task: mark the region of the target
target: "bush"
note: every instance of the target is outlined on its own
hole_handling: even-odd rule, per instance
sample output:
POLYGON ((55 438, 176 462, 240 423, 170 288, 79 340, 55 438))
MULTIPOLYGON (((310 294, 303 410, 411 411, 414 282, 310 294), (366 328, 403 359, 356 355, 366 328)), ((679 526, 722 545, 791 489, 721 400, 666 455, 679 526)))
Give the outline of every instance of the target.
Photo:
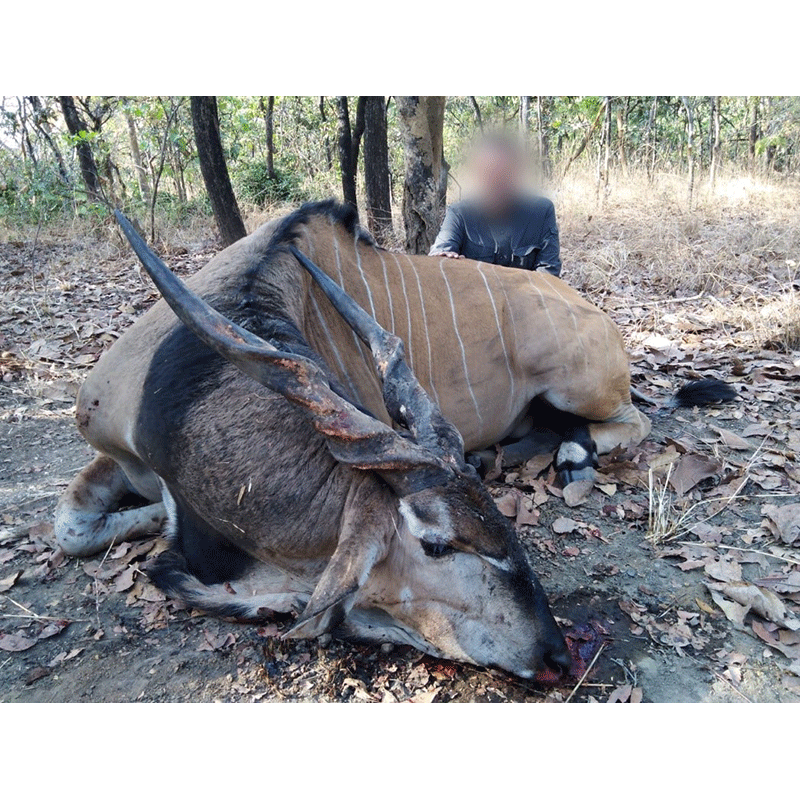
POLYGON ((19 223, 36 223, 53 217, 69 208, 71 203, 71 193, 69 187, 65 186, 55 168, 47 167, 35 169, 25 162, 10 165, 14 168, 8 170, 4 179, 0 180, 0 217, 19 223))
POLYGON ((276 167, 274 179, 269 177, 266 161, 255 161, 244 165, 238 172, 236 177, 237 193, 242 199, 250 202, 261 208, 275 202, 288 202, 292 203, 301 202, 308 199, 299 179, 295 173, 288 172, 276 167))

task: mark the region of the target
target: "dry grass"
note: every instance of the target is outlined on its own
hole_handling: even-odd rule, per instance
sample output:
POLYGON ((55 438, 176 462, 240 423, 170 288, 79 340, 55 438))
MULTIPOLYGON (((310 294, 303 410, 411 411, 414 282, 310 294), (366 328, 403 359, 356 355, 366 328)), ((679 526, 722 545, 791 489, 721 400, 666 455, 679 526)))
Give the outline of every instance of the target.
MULTIPOLYGON (((741 175, 721 175, 713 194, 707 185, 699 182, 689 209, 685 176, 659 173, 651 184, 644 175, 612 176, 609 193, 599 202, 592 170, 575 170, 552 192, 560 221, 565 279, 597 301, 608 295, 654 301, 654 319, 642 322, 651 327, 657 323, 659 298, 680 298, 703 293, 703 301, 692 306, 692 311, 733 334, 744 348, 755 349, 765 346, 786 350, 800 349, 800 183, 796 180, 766 182, 741 175)), ((38 230, 33 225, 20 230, 0 224, 0 242, 17 241, 31 245, 69 241, 78 244, 100 262, 127 254, 127 247, 111 219, 66 219, 38 230)), ((156 224, 160 247, 166 254, 192 251, 217 239, 212 218, 198 215, 178 223, 162 218, 156 224)), ((294 207, 283 203, 264 210, 243 208, 248 231, 289 211, 294 207)), ((395 208, 395 228, 401 231, 400 208, 395 208)))
POLYGON ((684 508, 678 508, 676 494, 668 487, 673 468, 671 463, 665 476, 661 477, 651 468, 648 473, 648 523, 646 538, 653 546, 657 547, 674 539, 684 532, 689 512, 684 508))
POLYGON ((615 295, 654 299, 693 296, 703 292, 704 300, 694 311, 707 315, 718 325, 729 326, 746 348, 774 347, 787 350, 800 349, 800 184, 795 180, 772 184, 740 175, 721 177, 714 192, 702 184, 696 190, 693 208, 689 208, 684 177, 660 174, 650 185, 644 176, 612 179, 610 194, 602 206, 595 200, 594 175, 575 173, 554 193, 560 220, 565 278, 591 296, 615 295))

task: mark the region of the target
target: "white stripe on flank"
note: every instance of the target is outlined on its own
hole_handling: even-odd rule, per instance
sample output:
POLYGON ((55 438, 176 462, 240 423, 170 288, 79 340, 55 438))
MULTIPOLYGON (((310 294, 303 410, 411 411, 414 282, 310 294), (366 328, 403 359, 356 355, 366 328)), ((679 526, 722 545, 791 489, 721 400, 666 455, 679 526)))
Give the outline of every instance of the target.
POLYGON ((588 374, 589 370, 588 352, 584 343, 580 337, 580 333, 572 306, 568 301, 566 301, 554 282, 553 287, 554 290, 565 303, 572 319, 573 325, 576 335, 576 341, 582 348, 584 357, 585 369, 585 374, 588 374))
POLYGON ((496 265, 492 265, 494 275, 502 289, 506 303, 508 309, 514 335, 514 349, 518 348, 518 337, 513 308, 510 302, 504 283, 498 274, 496 265))
POLYGON ((481 264, 478 264, 478 270, 482 278, 493 309, 497 328, 505 359, 507 369, 510 381, 511 405, 513 405, 513 398, 515 390, 515 382, 511 367, 498 313, 496 304, 481 264))
MULTIPOLYGON (((437 404, 441 407, 438 394, 433 377, 433 371, 432 356, 429 327, 421 284, 418 272, 412 259, 407 254, 405 256, 415 275, 420 301, 423 319, 423 327, 426 334, 429 375, 429 383, 433 392, 437 404)), ((409 309, 409 331, 411 331, 411 318, 409 309)), ((398 265, 402 279, 403 273, 398 261, 398 265)), ((405 291, 405 283, 403 278, 404 293, 405 291)), ((406 295, 407 307, 408 309, 408 298, 406 295)))
POLYGON ((556 344, 559 340, 558 331, 553 321, 544 296, 539 288, 535 284, 532 279, 532 273, 527 271, 526 272, 529 282, 531 286, 539 295, 542 302, 542 306, 545 313, 551 326, 556 344))
POLYGON ((349 385, 352 395, 350 399, 359 403, 358 393, 350 375, 342 359, 340 352, 324 318, 322 312, 312 291, 310 295, 315 311, 325 335, 333 350, 342 377, 349 385))
POLYGON ((409 300, 406 289, 404 274, 396 255, 392 252, 392 256, 396 264, 399 273, 405 301, 407 314, 407 338, 405 342, 406 353, 410 366, 414 371, 414 362, 412 350, 412 327, 409 300))
POLYGON ((353 242, 356 259, 356 264, 367 291, 371 312, 373 319, 376 319, 375 309, 372 292, 361 264, 361 257, 358 248, 358 238, 360 231, 356 229, 353 242))
POLYGON ((380 250, 376 250, 378 256, 381 262, 384 276, 385 287, 388 299, 391 323, 391 332, 396 335, 395 321, 392 298, 388 280, 388 275, 384 260, 380 250))
MULTIPOLYGON (((339 284, 344 291, 347 291, 344 281, 341 263, 338 239, 336 235, 336 223, 331 220, 332 235, 334 243, 335 255, 339 284)), ((347 326, 351 331, 356 347, 356 351, 364 354, 361 341, 353 329, 348 324, 347 326)))
POLYGON ((447 289, 451 308, 454 330, 458 339, 462 355, 462 361, 466 383, 475 408, 480 427, 480 434, 483 434, 484 424, 482 415, 470 381, 465 349, 461 335, 458 327, 452 291, 443 268, 444 259, 439 259, 439 267, 447 289))

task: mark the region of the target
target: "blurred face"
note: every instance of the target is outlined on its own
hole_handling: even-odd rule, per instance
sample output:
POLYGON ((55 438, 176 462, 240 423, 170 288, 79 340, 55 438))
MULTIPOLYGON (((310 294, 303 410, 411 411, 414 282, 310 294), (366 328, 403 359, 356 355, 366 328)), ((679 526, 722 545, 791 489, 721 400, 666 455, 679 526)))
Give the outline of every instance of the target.
POLYGON ((520 192, 522 180, 522 158, 510 149, 499 145, 485 144, 478 149, 472 158, 471 171, 478 199, 490 213, 501 214, 507 210, 520 192))

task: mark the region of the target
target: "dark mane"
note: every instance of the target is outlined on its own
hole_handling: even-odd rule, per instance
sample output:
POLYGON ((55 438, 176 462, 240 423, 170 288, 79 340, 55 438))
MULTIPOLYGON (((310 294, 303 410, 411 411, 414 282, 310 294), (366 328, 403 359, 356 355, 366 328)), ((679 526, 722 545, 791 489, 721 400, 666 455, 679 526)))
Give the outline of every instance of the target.
POLYGON ((315 217, 323 217, 335 224, 342 225, 349 235, 370 246, 376 246, 372 237, 359 226, 357 212, 350 206, 330 199, 306 203, 280 221, 261 256, 244 273, 236 309, 235 321, 285 350, 319 360, 311 351, 299 330, 285 308, 281 290, 271 285, 270 266, 278 256, 285 255, 287 246, 297 244, 303 228, 315 217))
POLYGON ((356 210, 350 206, 342 204, 333 199, 306 203, 283 219, 276 229, 268 246, 264 257, 269 257, 276 249, 297 243, 301 228, 309 223, 314 216, 323 216, 333 223, 342 225, 351 236, 356 237, 358 241, 373 247, 377 246, 372 236, 360 227, 356 210))

